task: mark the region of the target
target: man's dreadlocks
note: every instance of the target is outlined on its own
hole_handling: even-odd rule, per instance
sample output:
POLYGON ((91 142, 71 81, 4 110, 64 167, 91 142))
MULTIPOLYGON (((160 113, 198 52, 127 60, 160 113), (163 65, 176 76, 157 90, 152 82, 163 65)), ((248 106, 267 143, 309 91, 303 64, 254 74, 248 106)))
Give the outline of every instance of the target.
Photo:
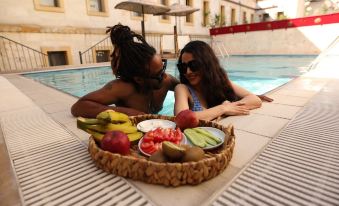
POLYGON ((149 64, 156 52, 154 48, 148 44, 142 36, 130 30, 129 26, 125 26, 118 24, 106 30, 106 33, 110 32, 110 36, 114 49, 112 56, 112 66, 113 72, 116 77, 129 82, 134 82, 133 77, 144 77, 149 75, 149 64), (134 41, 134 37, 138 40, 139 41, 134 41))

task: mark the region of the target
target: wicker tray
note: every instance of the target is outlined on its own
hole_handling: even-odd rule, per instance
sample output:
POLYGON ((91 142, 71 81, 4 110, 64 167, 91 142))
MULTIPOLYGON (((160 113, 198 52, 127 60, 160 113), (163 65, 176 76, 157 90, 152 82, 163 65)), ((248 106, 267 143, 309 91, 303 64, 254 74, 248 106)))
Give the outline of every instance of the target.
MULTIPOLYGON (((136 144, 131 149, 131 155, 125 156, 118 154, 114 154, 100 149, 92 137, 90 137, 89 144, 89 152, 97 167, 102 169, 107 172, 121 176, 154 184, 160 184, 168 186, 176 186, 188 184, 194 185, 210 179, 218 175, 226 168, 232 157, 235 141, 234 131, 233 126, 225 127, 213 122, 200 120, 199 126, 205 126, 218 128, 226 134, 224 144, 213 150, 206 152, 204 159, 197 162, 173 163, 160 163, 149 161, 147 157, 142 156, 138 151, 136 144)), ((151 119, 165 119, 174 121, 174 117, 155 115, 141 115, 139 116, 131 117, 132 122, 136 124, 144 120, 151 119)))

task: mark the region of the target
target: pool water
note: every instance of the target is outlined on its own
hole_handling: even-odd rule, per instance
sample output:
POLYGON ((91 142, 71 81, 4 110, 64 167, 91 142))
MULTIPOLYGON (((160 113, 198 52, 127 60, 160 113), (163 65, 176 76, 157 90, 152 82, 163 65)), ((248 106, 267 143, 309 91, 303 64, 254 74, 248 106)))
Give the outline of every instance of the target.
MULTIPOLYGON (((220 63, 226 70, 231 80, 237 84, 256 94, 263 94, 284 84, 302 73, 303 67, 307 67, 316 56, 310 55, 290 55, 254 56, 251 55, 247 56, 232 56, 229 58, 220 59, 220 63)), ((88 93, 96 90, 102 87, 108 82, 114 79, 112 72, 110 67, 97 67, 93 68, 87 68, 68 70, 33 73, 23 74, 24 76, 35 80, 77 97, 80 97, 88 93)), ((165 100, 163 109, 159 114, 173 115, 174 94, 173 92, 169 92, 165 100)), ((174 76, 178 77, 178 73, 175 60, 169 60, 167 66, 167 73, 171 74, 174 76)))

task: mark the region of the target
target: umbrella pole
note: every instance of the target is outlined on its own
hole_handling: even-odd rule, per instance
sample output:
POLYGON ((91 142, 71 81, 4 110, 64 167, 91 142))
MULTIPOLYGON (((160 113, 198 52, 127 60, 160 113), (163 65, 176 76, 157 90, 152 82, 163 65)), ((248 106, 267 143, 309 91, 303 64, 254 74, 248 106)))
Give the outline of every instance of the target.
POLYGON ((174 41, 175 55, 177 58, 178 54, 178 43, 177 28, 177 16, 175 16, 175 20, 174 31, 174 41))
POLYGON ((144 8, 142 5, 142 19, 141 23, 142 35, 146 41, 145 33, 144 22, 144 8))

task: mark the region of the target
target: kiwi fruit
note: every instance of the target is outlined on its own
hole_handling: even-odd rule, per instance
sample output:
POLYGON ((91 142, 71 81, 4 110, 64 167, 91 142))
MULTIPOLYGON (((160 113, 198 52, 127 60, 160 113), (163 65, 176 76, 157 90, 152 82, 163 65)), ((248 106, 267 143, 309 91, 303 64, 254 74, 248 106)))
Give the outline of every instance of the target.
POLYGON ((180 160, 185 154, 186 149, 181 147, 181 146, 168 141, 164 141, 163 143, 162 141, 162 149, 165 156, 172 160, 180 160))
POLYGON ((195 162, 200 160, 204 158, 205 153, 204 153, 203 149, 202 149, 199 147, 190 147, 188 148, 187 148, 184 156, 183 157, 182 161, 185 162, 195 161, 195 162))
POLYGON ((150 156, 149 160, 152 161, 161 163, 168 162, 168 161, 166 157, 162 151, 163 150, 159 150, 157 151, 150 156))

